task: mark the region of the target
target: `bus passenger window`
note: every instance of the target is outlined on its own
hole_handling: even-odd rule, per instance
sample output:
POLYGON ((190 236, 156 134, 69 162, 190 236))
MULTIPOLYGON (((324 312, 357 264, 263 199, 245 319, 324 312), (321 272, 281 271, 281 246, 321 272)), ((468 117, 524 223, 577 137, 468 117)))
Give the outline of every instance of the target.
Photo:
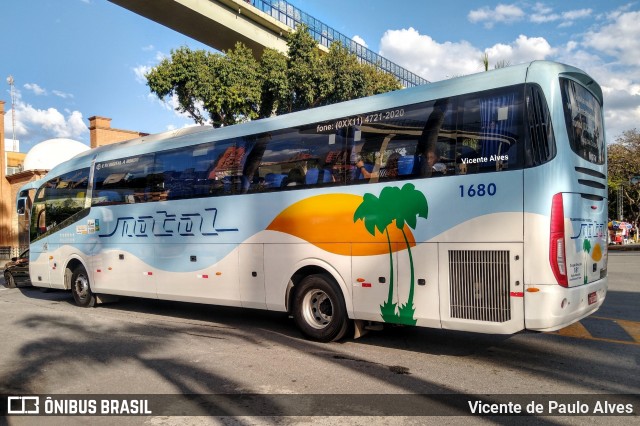
POLYGON ((502 171, 519 166, 519 144, 524 142, 523 109, 522 90, 517 90, 513 88, 507 88, 488 91, 466 96, 459 101, 462 107, 459 113, 458 138, 456 149, 456 160, 457 170, 459 174, 502 171))

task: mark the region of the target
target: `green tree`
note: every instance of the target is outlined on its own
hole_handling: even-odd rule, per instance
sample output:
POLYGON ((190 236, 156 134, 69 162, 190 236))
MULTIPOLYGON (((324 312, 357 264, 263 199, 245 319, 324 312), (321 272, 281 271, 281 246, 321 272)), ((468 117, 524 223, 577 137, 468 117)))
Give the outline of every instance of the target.
POLYGON ((289 34, 287 40, 288 49, 287 66, 287 74, 289 83, 288 112, 303 110, 318 105, 328 92, 329 88, 327 84, 328 78, 327 69, 323 65, 320 52, 317 48, 317 43, 309 33, 303 24, 297 30, 289 34))
POLYGON ((349 53, 345 46, 339 43, 333 43, 330 47, 329 52, 324 59, 323 64, 327 71, 325 75, 327 79, 325 86, 329 89, 324 102, 331 104, 365 96, 364 91, 365 86, 363 75, 360 71, 359 64, 355 55, 349 53))
POLYGON ((324 75, 330 80, 324 85, 330 89, 325 99, 319 99, 325 105, 401 89, 401 85, 393 75, 383 72, 370 64, 360 63, 355 55, 349 52, 347 48, 335 41, 331 46, 328 53, 323 58, 323 64, 327 71, 324 75))
POLYGON ((481 57, 481 61, 483 65, 484 69, 484 71, 488 71, 489 69, 489 57, 487 52, 485 52, 481 57))
POLYGON ((209 53, 203 50, 194 51, 185 46, 171 52, 171 57, 163 59, 159 64, 146 74, 147 84, 152 92, 162 100, 175 95, 178 101, 177 111, 187 113, 199 124, 204 124, 209 118, 215 127, 234 124, 241 121, 258 117, 260 101, 259 67, 250 50, 239 42, 233 50, 227 51, 225 55, 209 53))
POLYGON ((187 47, 182 47, 171 52, 171 58, 165 58, 155 67, 145 75, 150 90, 162 100, 175 95, 178 102, 177 111, 189 114, 196 123, 202 124, 207 120, 198 104, 202 103, 203 98, 202 87, 211 78, 209 68, 210 54, 202 50, 193 51, 187 47))
POLYGON ((266 118, 283 111, 289 108, 288 101, 288 97, 290 92, 287 71, 287 57, 274 49, 265 49, 260 62, 260 70, 261 82, 260 86, 261 94, 261 100, 259 114, 259 118, 266 118))
POLYGON ((640 222, 640 185, 631 183, 631 179, 635 176, 640 176, 640 132, 636 129, 626 131, 613 143, 608 146, 608 155, 609 217, 618 219, 617 209, 619 201, 623 203, 623 216, 625 220, 640 222), (618 194, 620 190, 623 198, 618 201, 618 194))
POLYGON ((203 124, 210 119, 215 127, 233 124, 246 120, 290 112, 399 89, 401 84, 394 77, 369 65, 359 63, 355 56, 339 43, 334 43, 327 54, 321 54, 316 43, 303 25, 287 36, 288 57, 270 49, 264 51, 259 63, 254 59, 251 51, 240 43, 223 55, 183 47, 171 52, 171 57, 163 60, 146 75, 148 87, 162 100, 175 96, 178 102, 177 111, 189 114, 196 123, 203 124))
POLYGON ((362 80, 363 88, 362 96, 370 96, 397 90, 401 89, 402 87, 396 77, 388 73, 381 71, 374 66, 362 63, 364 64, 359 64, 361 71, 361 75, 360 79, 362 80))
MULTIPOLYGON (((489 71, 489 56, 487 52, 484 52, 481 56, 481 60, 484 70, 485 71, 489 71)), ((505 68, 511 66, 511 62, 507 60, 500 60, 494 65, 494 69, 498 69, 505 68)))
POLYGON ((204 106, 208 111, 215 127, 234 124, 238 122, 257 118, 259 114, 260 97, 261 93, 260 87, 259 64, 254 58, 251 50, 241 43, 237 43, 234 49, 227 51, 225 55, 215 55, 212 66, 214 70, 211 85, 207 87, 207 97, 204 102, 204 106))

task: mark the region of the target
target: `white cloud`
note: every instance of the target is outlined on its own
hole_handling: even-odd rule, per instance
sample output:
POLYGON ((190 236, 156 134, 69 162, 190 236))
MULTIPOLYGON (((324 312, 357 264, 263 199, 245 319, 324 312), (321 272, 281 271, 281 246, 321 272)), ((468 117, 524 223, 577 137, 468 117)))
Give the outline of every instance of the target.
POLYGON ((493 9, 486 7, 470 11, 468 15, 469 21, 473 23, 483 22, 486 28, 492 28, 497 23, 513 23, 522 20, 526 13, 519 7, 514 5, 499 4, 493 9))
POLYGON ((592 48, 614 58, 622 64, 633 66, 637 69, 639 68, 640 48, 640 25, 637 24, 640 20, 640 11, 635 11, 616 15, 612 23, 601 27, 596 30, 589 31, 584 37, 583 45, 587 47, 592 48))
POLYGON ((547 15, 553 12, 553 8, 548 6, 544 3, 538 2, 531 8, 537 13, 543 15, 547 15))
POLYGON ((565 50, 559 59, 584 69, 602 86, 604 97, 605 124, 607 131, 607 141, 612 142, 625 131, 639 127, 640 119, 640 25, 640 11, 630 11, 625 6, 600 17, 602 21, 599 26, 587 32, 579 39, 565 50))
MULTIPOLYGON (((87 125, 84 121, 82 113, 78 111, 66 111, 66 116, 55 108, 40 109, 22 101, 21 96, 18 94, 15 106, 15 130, 16 138, 21 140, 21 150, 27 150, 35 144, 44 140, 59 137, 65 137, 79 140, 83 140, 88 133, 87 125)), ((13 132, 11 112, 5 115, 5 129, 8 135, 13 132)))
POLYGON ((137 66, 132 69, 135 75, 135 78, 137 82, 142 84, 146 84, 147 80, 145 76, 152 68, 151 66, 144 65, 140 65, 138 66, 137 66))
POLYGON ((38 109, 29 104, 19 104, 16 110, 16 116, 26 129, 30 131, 42 132, 53 137, 79 137, 88 131, 87 126, 82 120, 82 114, 76 111, 71 112, 67 118, 55 108, 38 109))
MULTIPOLYGON (((37 96, 48 96, 48 91, 40 86, 36 83, 26 83, 23 87, 37 96)), ((64 99, 73 98, 75 95, 58 90, 52 90, 51 93, 56 96, 64 99)))
POLYGON ((541 37, 528 37, 524 35, 520 35, 515 41, 507 45, 499 43, 485 50, 489 57, 490 63, 504 61, 513 65, 534 60, 540 60, 549 58, 554 52, 554 50, 547 41, 547 40, 541 37))
POLYGON ((534 23, 541 23, 552 22, 560 19, 560 15, 553 12, 553 8, 550 7, 543 3, 536 3, 533 7, 533 13, 529 16, 529 20, 534 23))
POLYGON ((23 87, 28 90, 32 92, 36 95, 38 96, 47 94, 46 90, 40 87, 38 84, 34 83, 25 83, 23 87))
POLYGON ((568 20, 574 20, 587 18, 591 16, 593 11, 591 11, 593 10, 589 8, 587 9, 582 9, 574 10, 566 12, 563 12, 562 17, 563 19, 568 20))
POLYGON ((555 12, 553 8, 543 3, 538 2, 531 6, 527 4, 523 5, 524 9, 515 5, 500 4, 493 9, 486 7, 470 11, 467 17, 470 22, 475 23, 483 23, 486 28, 493 28, 494 25, 500 23, 510 24, 525 19, 533 23, 540 24, 561 21, 559 25, 561 27, 571 26, 575 20, 587 18, 592 15, 592 9, 580 9, 567 11, 559 13, 555 12))
POLYGON ((352 40, 361 45, 365 47, 369 47, 368 46, 364 39, 358 35, 355 35, 352 39, 352 40))
POLYGON ((473 73, 480 70, 480 58, 481 52, 466 41, 455 43, 451 42, 439 43, 427 35, 422 35, 413 28, 397 30, 387 30, 380 41, 380 54, 385 57, 403 66, 417 74, 431 81, 446 79, 457 75, 473 73))
POLYGON ((497 44, 483 51, 466 41, 439 43, 427 35, 422 35, 414 28, 386 31, 381 40, 380 54, 431 81, 441 80, 457 76, 475 73, 482 70, 481 56, 486 52, 489 56, 490 67, 500 61, 505 61, 513 65, 539 59, 547 59, 555 51, 544 38, 521 35, 510 44, 497 44))
POLYGON ((604 95, 606 128, 608 141, 612 142, 626 130, 640 127, 640 24, 640 12, 622 11, 601 17, 601 25, 583 34, 578 34, 565 44, 552 46, 546 38, 521 35, 513 41, 482 48, 464 40, 459 42, 438 42, 428 35, 421 34, 413 28, 386 31, 380 42, 380 54, 416 73, 430 81, 436 81, 483 71, 481 57, 485 53, 489 56, 490 68, 501 60, 513 65, 539 59, 553 60, 569 64, 585 70, 601 85, 604 95))
POLYGON ((582 9, 567 11, 560 14, 556 13, 552 13, 552 9, 548 8, 535 10, 537 11, 529 16, 529 20, 534 23, 544 23, 562 20, 563 21, 559 26, 568 26, 573 24, 573 21, 586 18, 592 16, 592 9, 582 9))
POLYGON ((88 132, 88 127, 84 120, 82 113, 74 109, 67 118, 66 123, 66 130, 69 134, 69 137, 76 138, 76 137, 80 138, 81 137, 88 132))
POLYGON ((74 98, 74 95, 69 93, 64 92, 57 90, 52 90, 52 93, 56 96, 65 99, 74 98))

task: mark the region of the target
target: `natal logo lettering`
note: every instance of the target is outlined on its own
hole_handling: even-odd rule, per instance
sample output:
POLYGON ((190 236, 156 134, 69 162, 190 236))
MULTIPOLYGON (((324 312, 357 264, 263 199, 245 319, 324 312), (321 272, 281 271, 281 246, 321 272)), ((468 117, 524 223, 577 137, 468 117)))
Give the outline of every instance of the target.
MULTIPOLYGON (((580 227, 576 235, 572 236, 571 235, 571 239, 586 238, 602 238, 606 236, 605 225, 602 223, 586 223, 582 222, 584 223, 580 223, 580 227)), ((581 221, 584 219, 570 219, 573 221, 581 221)))
MULTIPOLYGON (((603 255, 603 250, 602 246, 606 245, 605 239, 607 235, 604 224, 591 222, 587 219, 577 218, 570 218, 573 223, 574 233, 578 222, 580 225, 576 235, 571 236, 571 240, 575 240, 576 246, 576 251, 582 250, 583 255, 582 280, 583 284, 589 283, 589 268, 591 264, 588 260, 588 256, 596 263, 602 259, 603 255), (597 241, 592 246, 592 239, 597 241), (580 248, 580 241, 583 242, 580 248)), ((578 273, 578 265, 576 265, 574 272, 570 278, 571 281, 580 279, 580 273, 578 273)), ((596 268, 592 272, 597 273, 596 268)))
POLYGON ((238 228, 220 228, 216 227, 216 221, 218 212, 218 208, 207 208, 201 213, 184 213, 179 215, 171 213, 165 210, 157 211, 152 215, 145 215, 134 217, 121 217, 117 218, 116 224, 112 232, 105 234, 99 234, 99 237, 106 238, 115 236, 120 237, 147 237, 151 236, 160 237, 164 237, 181 236, 185 237, 198 236, 215 236, 225 232, 237 232, 238 228))

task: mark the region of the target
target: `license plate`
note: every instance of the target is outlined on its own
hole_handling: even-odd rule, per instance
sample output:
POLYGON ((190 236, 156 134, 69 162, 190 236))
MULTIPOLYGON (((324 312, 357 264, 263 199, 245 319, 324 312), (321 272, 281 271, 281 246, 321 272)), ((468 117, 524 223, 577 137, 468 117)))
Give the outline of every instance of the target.
POLYGON ((588 294, 588 303, 589 305, 593 304, 597 302, 597 293, 595 292, 593 292, 588 294))

